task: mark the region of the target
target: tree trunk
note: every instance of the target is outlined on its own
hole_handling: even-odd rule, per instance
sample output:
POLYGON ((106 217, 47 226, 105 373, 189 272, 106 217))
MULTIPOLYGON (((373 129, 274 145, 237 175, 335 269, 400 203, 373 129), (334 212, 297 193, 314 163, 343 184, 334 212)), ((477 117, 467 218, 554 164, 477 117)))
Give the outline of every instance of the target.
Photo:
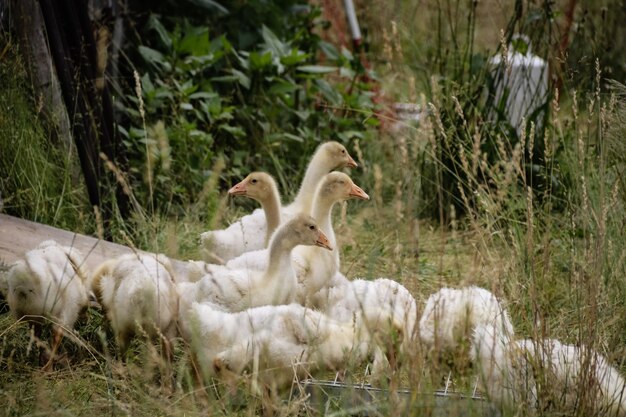
POLYGON ((32 84, 41 108, 53 127, 60 141, 69 152, 73 149, 73 144, 69 118, 63 100, 58 78, 49 52, 43 19, 39 3, 35 0, 13 0, 14 18, 14 26, 18 33, 20 46, 23 54, 27 61, 27 66, 32 84))

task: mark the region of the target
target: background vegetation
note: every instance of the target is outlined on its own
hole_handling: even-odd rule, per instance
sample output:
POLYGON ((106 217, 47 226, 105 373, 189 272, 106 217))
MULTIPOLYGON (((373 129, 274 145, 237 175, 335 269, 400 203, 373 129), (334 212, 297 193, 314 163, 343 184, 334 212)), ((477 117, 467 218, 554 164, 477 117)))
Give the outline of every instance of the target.
MULTIPOLYGON (((302 7, 295 2, 233 2, 226 13, 213 2, 192 2, 179 9, 164 1, 148 13, 141 2, 131 3, 131 35, 124 49, 127 58, 115 97, 119 122, 129 160, 124 175, 135 201, 131 217, 114 221, 112 237, 122 243, 129 236, 138 247, 184 258, 198 258, 197 237, 200 231, 222 226, 253 206, 246 202, 229 203, 223 191, 251 170, 265 169, 277 177, 286 201, 294 194, 312 149, 329 138, 343 142, 362 167, 349 174, 374 198, 370 203, 352 204, 338 211, 335 222, 342 249, 342 271, 349 277, 392 277, 407 286, 420 304, 441 286, 480 285, 493 291, 508 304, 519 337, 554 337, 567 343, 594 346, 624 373, 626 369, 626 191, 625 180, 626 88, 610 79, 625 82, 626 63, 619 47, 624 38, 625 9, 619 1, 578 1, 568 23, 568 1, 430 1, 360 4, 360 19, 368 36, 365 55, 356 54, 335 42, 343 16, 328 16, 330 2, 302 7), (528 35, 534 52, 550 64, 550 90, 540 109, 520 131, 508 124, 502 103, 495 99, 497 75, 488 59, 506 52, 515 33, 528 35), (398 100, 420 104, 419 122, 399 120, 391 105, 398 100), (211 11, 198 13, 200 3, 211 11), (560 50, 566 34, 569 47, 560 50)), ((221 386, 212 387, 208 406, 193 386, 187 367, 188 352, 182 345, 177 352, 176 389, 166 393, 152 379, 158 371, 156 353, 141 344, 126 368, 114 360, 103 341, 106 329, 98 312, 91 312, 80 331, 83 344, 66 339, 63 347, 73 355, 67 366, 47 375, 38 371, 35 350, 24 325, 16 325, 7 314, 0 318, 0 396, 7 415, 47 413, 65 409, 71 413, 104 412, 115 414, 185 414, 198 412, 254 414, 262 402, 259 398, 226 396, 221 386)), ((4 212, 86 233, 95 232, 94 213, 86 201, 75 156, 50 140, 12 33, 4 33, 0 74, 7 86, 0 91, 0 178, 4 212)), ((430 366, 416 345, 411 369, 397 377, 402 385, 423 391, 439 387, 440 370, 430 366)), ((291 415, 301 404, 292 399, 281 411, 291 415)), ((544 415, 559 415, 555 404, 544 415)))

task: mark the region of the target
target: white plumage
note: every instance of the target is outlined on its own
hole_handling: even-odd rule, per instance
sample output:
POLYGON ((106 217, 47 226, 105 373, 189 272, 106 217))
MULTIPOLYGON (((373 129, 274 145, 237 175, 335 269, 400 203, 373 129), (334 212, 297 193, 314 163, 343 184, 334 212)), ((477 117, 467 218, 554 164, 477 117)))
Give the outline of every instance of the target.
POLYGON ((82 266, 83 262, 82 255, 77 249, 60 245, 52 239, 41 243, 34 249, 26 253, 23 260, 17 261, 10 270, 6 278, 6 298, 12 312, 18 320, 27 315, 30 321, 42 322, 41 317, 51 318, 55 323, 55 334, 52 346, 52 354, 46 368, 52 365, 52 361, 62 337, 63 327, 72 329, 81 311, 88 306, 88 293, 85 287, 84 279, 86 274, 82 266))
POLYGON ((293 379, 295 371, 300 378, 320 369, 336 369, 343 368, 348 360, 363 361, 370 351, 367 334, 361 333, 352 323, 340 323, 318 312, 296 304, 258 307, 236 313, 229 313, 220 311, 209 304, 194 304, 187 312, 186 320, 190 323, 189 341, 205 377, 216 375, 223 378, 233 374, 240 375, 245 369, 249 369, 261 379, 263 383, 273 388, 283 387, 293 379))
POLYGON ((340 172, 331 172, 324 177, 316 190, 312 208, 312 215, 326 234, 334 248, 332 252, 323 252, 319 248, 307 247, 300 247, 295 250, 293 258, 298 278, 298 290, 297 299, 301 304, 308 305, 312 303, 310 299, 315 293, 328 284, 339 270, 340 266, 339 252, 332 223, 332 209, 336 203, 353 198, 368 200, 369 196, 351 180, 349 176, 340 172))
MULTIPOLYGON (((266 248, 269 243, 271 237, 281 223, 282 218, 281 214, 280 195, 275 180, 269 174, 262 172, 253 172, 244 179, 229 190, 229 195, 244 196, 248 197, 260 202, 265 216, 266 231, 264 247, 266 248)), ((204 270, 206 274, 225 274, 228 270, 239 269, 243 269, 262 270, 267 268, 268 262, 268 249, 261 249, 250 251, 230 260, 224 265, 210 264, 206 264, 196 260, 190 269, 190 278, 195 278, 200 270, 204 270)))
POLYGON ((349 284, 350 281, 338 270, 333 276, 326 284, 311 296, 309 297, 309 301, 311 306, 318 309, 323 310, 327 309, 329 304, 329 299, 331 290, 349 284))
MULTIPOLYGON (((328 284, 337 272, 339 268, 339 253, 331 220, 333 206, 338 202, 352 198, 369 199, 368 195, 352 181, 348 175, 340 172, 330 172, 321 180, 316 190, 312 208, 312 216, 317 222, 321 230, 325 233, 334 249, 330 252, 318 247, 308 246, 296 247, 292 253, 292 264, 298 280, 298 289, 297 298, 298 302, 304 305, 311 305, 313 300, 309 300, 316 292, 328 284)), ((232 268, 252 270, 266 268, 268 260, 268 250, 261 250, 246 253, 226 263, 226 268, 232 268)))
POLYGON ((163 336, 166 340, 161 340, 165 345, 167 355, 171 354, 169 345, 176 334, 176 320, 178 312, 178 296, 175 284, 173 270, 169 259, 161 254, 128 254, 106 262, 97 269, 92 280, 92 287, 106 311, 121 352, 125 353, 132 337, 141 330, 153 338, 163 336))
POLYGON ((26 253, 24 259, 16 262, 9 271, 6 282, 8 305, 17 319, 27 315, 49 317, 59 321, 62 326, 72 328, 81 310, 87 306, 88 302, 87 292, 83 281, 86 274, 82 267, 82 255, 77 249, 63 246, 52 240, 43 242, 34 249, 26 253))
MULTIPOLYGON (((414 298, 406 288, 397 282, 386 278, 380 278, 372 281, 357 279, 340 286, 329 288, 327 304, 323 311, 338 321, 349 322, 356 318, 364 326, 369 333, 378 335, 374 342, 379 345, 382 351, 386 351, 388 356, 392 355, 396 360, 401 359, 407 354, 415 335, 417 318, 417 306, 414 298)), ((373 373, 382 373, 387 366, 386 358, 378 357, 374 361, 373 373)))
POLYGON ((266 231, 264 247, 268 244, 272 235, 281 223, 281 208, 280 195, 275 180, 269 174, 262 172, 253 172, 240 182, 231 188, 228 193, 234 196, 242 195, 258 201, 261 205, 265 216, 266 231))
POLYGON ((298 245, 313 245, 332 250, 325 235, 319 228, 313 218, 304 214, 299 214, 289 221, 283 224, 275 233, 270 243, 269 254, 269 262, 265 270, 239 269, 232 269, 222 268, 212 274, 207 275, 197 282, 197 300, 212 303, 222 308, 226 311, 238 311, 255 306, 287 304, 293 302, 296 293, 297 279, 291 265, 291 251, 298 245))
POLYGON ((512 338, 514 331, 509 314, 500 304, 495 296, 490 292, 482 288, 471 286, 460 289, 443 288, 429 297, 419 323, 419 331, 420 339, 426 347, 439 353, 452 353, 467 343, 471 337, 473 329, 480 324, 493 324, 502 328, 504 333, 512 338))
POLYGON ((591 415, 626 416, 626 383, 618 371, 600 354, 589 348, 563 344, 554 339, 534 341, 529 339, 516 341, 492 324, 480 324, 475 329, 472 341, 472 356, 478 370, 480 384, 491 400, 503 408, 511 410, 523 408, 531 412, 546 411, 546 406, 568 415, 577 415, 581 412, 591 415))
MULTIPOLYGON (((217 260, 223 263, 249 251, 263 249, 267 230, 266 222, 263 210, 258 209, 249 215, 244 216, 224 230, 211 231, 201 234, 201 243, 210 256, 209 261, 217 260)), ((356 167, 356 163, 350 156, 344 146, 336 142, 326 142, 318 147, 308 166, 298 194, 291 205, 281 208, 281 215, 287 220, 297 213, 303 212, 309 213, 311 207, 314 191, 322 176, 334 169, 345 166, 356 167)))

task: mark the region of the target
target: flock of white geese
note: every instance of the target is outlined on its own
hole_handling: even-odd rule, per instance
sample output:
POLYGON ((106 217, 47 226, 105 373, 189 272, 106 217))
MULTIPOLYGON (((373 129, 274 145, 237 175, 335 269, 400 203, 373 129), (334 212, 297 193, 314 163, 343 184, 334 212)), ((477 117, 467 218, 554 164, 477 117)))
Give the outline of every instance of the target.
MULTIPOLYGON (((103 307, 123 358, 134 334, 147 334, 162 342, 165 357, 171 360, 172 344, 181 337, 192 351, 203 378, 232 378, 246 372, 255 374, 260 382, 275 388, 290 384, 295 376, 305 377, 318 371, 343 370, 350 364, 371 363, 372 374, 383 377, 399 366, 411 366, 410 356, 419 342, 432 352, 455 351, 463 341, 469 341, 471 362, 478 375, 479 385, 491 401, 504 407, 526 407, 537 410, 539 389, 547 373, 551 384, 572 393, 579 380, 588 381, 596 408, 610 415, 626 416, 626 383, 618 371, 600 354, 586 347, 561 344, 556 340, 516 340, 509 314, 492 293, 479 287, 445 288, 430 296, 420 316, 416 301, 406 288, 392 279, 349 279, 340 272, 340 257, 332 222, 332 209, 336 203, 350 199, 370 199, 346 174, 332 170, 357 165, 343 145, 330 141, 319 146, 309 164, 296 199, 283 207, 275 181, 267 173, 253 172, 228 192, 257 200, 261 207, 223 230, 204 232, 200 240, 214 262, 188 261, 185 276, 176 275, 169 259, 161 254, 128 254, 104 262, 94 271, 85 271, 82 255, 75 249, 48 240, 26 253, 0 282, 0 288, 16 318, 37 322, 36 317, 49 317, 53 323, 52 355, 45 367, 50 368, 64 331, 73 328, 80 313, 91 303, 103 307), (536 369, 544 370, 541 378, 536 369)), ((575 407, 577 395, 565 395, 564 402, 575 407)))

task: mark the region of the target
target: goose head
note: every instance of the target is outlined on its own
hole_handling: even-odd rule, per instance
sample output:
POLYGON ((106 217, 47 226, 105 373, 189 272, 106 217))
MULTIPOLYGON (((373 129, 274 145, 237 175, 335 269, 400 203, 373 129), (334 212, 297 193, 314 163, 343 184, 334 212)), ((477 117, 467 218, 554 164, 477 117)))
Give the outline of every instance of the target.
POLYGON ((331 172, 323 178, 320 184, 318 192, 318 197, 331 202, 341 201, 349 199, 353 199, 369 200, 368 194, 355 184, 349 176, 341 172, 331 172))
POLYGON ((282 238, 295 245, 301 245, 318 246, 331 251, 333 250, 328 238, 318 226, 315 220, 310 216, 301 212, 284 225, 286 235, 282 238))
POLYGON ((243 180, 231 188, 228 192, 229 195, 236 196, 246 196, 262 203, 269 201, 277 191, 277 187, 274 179, 269 174, 262 172, 252 172, 243 180))
POLYGON ((321 145, 319 149, 321 156, 328 167, 328 171, 334 169, 346 167, 355 168, 359 165, 354 160, 349 154, 344 145, 334 141, 330 141, 321 145))
POLYGON ((16 318, 26 315, 40 313, 42 311, 35 311, 43 308, 44 301, 42 295, 42 284, 41 279, 28 265, 25 261, 19 259, 10 270, 7 279, 7 301, 16 318))

